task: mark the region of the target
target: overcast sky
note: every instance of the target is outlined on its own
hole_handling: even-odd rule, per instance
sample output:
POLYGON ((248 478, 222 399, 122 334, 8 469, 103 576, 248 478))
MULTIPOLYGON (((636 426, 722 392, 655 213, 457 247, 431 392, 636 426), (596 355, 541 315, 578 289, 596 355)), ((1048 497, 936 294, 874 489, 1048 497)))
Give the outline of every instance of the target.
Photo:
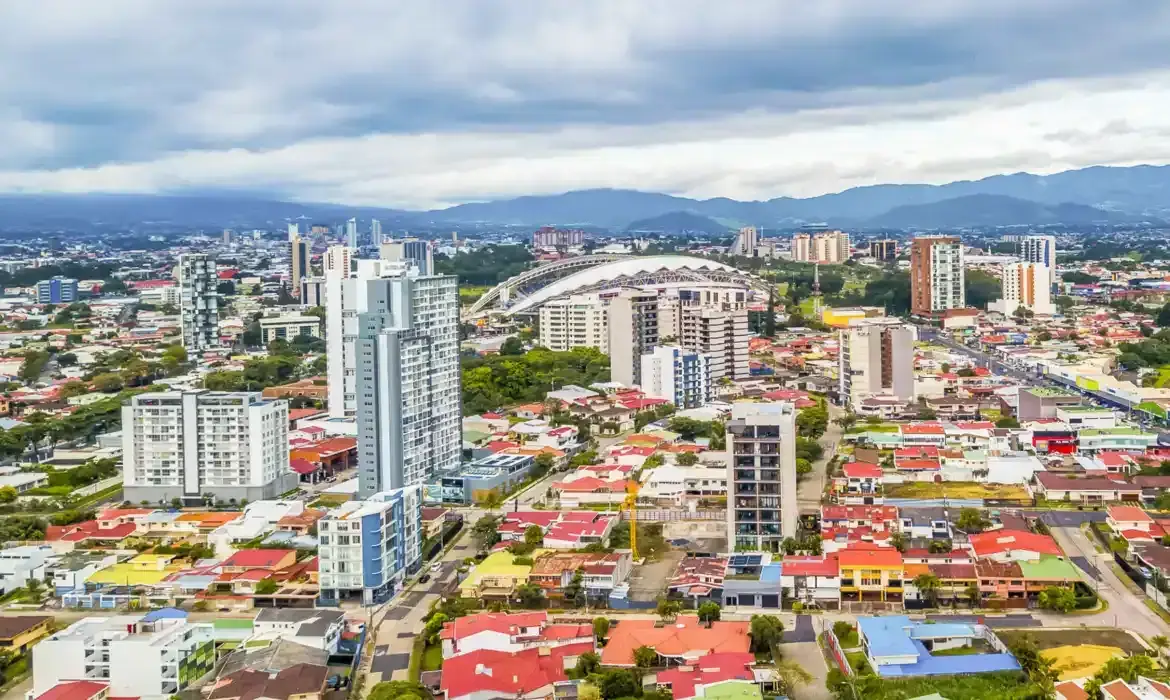
POLYGON ((752 199, 813 195, 884 182, 944 182, 1023 170, 1040 174, 1093 164, 1170 163, 1170 2, 1162 0, 37 0, 0 3, 0 192, 163 192, 238 189, 308 200, 413 208, 594 187, 636 188, 696 197, 752 199))

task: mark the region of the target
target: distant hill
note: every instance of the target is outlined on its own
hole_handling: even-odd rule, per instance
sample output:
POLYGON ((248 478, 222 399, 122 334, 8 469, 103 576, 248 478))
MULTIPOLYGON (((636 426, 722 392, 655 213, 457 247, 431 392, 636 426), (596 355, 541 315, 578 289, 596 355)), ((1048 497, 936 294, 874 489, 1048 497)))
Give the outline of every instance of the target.
POLYGON ((932 203, 896 207, 885 213, 865 220, 865 225, 872 227, 905 228, 937 228, 1052 224, 1056 223, 1079 224, 1122 221, 1131 218, 1116 212, 1108 212, 1091 206, 1069 203, 1051 205, 1000 195, 981 194, 954 198, 932 203))
POLYGON ((687 233, 701 233, 717 235, 725 234, 730 230, 727 226, 707 217, 684 211, 676 211, 632 222, 626 227, 626 231, 648 231, 674 234, 687 233))

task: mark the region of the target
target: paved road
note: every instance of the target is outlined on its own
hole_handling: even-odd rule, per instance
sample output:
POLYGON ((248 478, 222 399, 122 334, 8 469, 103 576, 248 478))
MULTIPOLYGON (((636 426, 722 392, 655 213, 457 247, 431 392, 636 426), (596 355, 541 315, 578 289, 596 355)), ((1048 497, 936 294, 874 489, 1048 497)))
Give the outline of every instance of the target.
POLYGON ((813 463, 813 471, 798 482, 798 508, 801 513, 819 513, 826 481, 826 470, 828 462, 834 456, 837 446, 843 435, 843 429, 833 421, 845 413, 842 409, 829 403, 828 408, 829 422, 824 435, 818 441, 824 449, 822 458, 813 463))
POLYGON ((989 354, 970 347, 932 329, 920 327, 919 334, 922 340, 938 344, 972 358, 981 366, 986 367, 996 374, 1007 376, 1018 381, 1031 385, 1042 383, 1039 378, 1009 366, 995 359, 989 354))
POLYGON ((1096 615, 1080 616, 1068 619, 1078 625, 1109 627, 1123 627, 1149 637, 1160 635, 1170 635, 1170 626, 1146 607, 1141 596, 1130 591, 1113 570, 1111 555, 1098 553, 1089 539, 1090 535, 1077 527, 1053 527, 1050 532, 1064 551, 1072 557, 1082 558, 1097 571, 1096 577, 1087 571, 1083 577, 1109 605, 1108 611, 1096 615))

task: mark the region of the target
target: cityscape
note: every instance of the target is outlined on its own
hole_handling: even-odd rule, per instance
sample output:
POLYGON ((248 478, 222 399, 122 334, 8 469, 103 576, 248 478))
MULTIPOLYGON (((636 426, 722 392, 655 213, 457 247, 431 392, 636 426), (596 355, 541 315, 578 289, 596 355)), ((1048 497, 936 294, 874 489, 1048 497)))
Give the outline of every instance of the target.
POLYGON ((1170 161, 1160 97, 1170 92, 1165 53, 1170 7, 1139 3, 825 3, 601 0, 591 3, 85 3, 63 0, 0 9, 0 96, 0 499, 0 700, 1170 700, 1170 161))

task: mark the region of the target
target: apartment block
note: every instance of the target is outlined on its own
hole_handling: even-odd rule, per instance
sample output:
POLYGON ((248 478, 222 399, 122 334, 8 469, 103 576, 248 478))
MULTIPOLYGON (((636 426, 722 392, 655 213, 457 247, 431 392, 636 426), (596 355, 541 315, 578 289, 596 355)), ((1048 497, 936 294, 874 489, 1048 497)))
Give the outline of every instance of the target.
POLYGON ((1048 267, 1042 263, 1022 262, 1003 265, 1001 273, 1002 284, 1001 299, 989 303, 989 310, 998 312, 1006 316, 1014 315, 1021 307, 1039 316, 1050 316, 1057 310, 1051 300, 1052 276, 1048 267))
POLYGON ((1020 236, 1017 240, 1017 252, 1022 261, 1044 265, 1047 269, 1050 287, 1056 283, 1057 259, 1056 240, 1054 236, 1034 235, 1020 236))
POLYGON ((730 254, 737 256, 755 257, 759 243, 759 235, 758 230, 754 227, 745 227, 740 229, 730 249, 730 254))
POLYGON ((539 310, 539 345, 557 351, 566 351, 578 347, 594 347, 604 354, 609 352, 608 308, 598 295, 579 295, 566 298, 553 300, 542 305, 539 310))
POLYGON ((38 696, 63 681, 86 680, 108 683, 111 697, 137 697, 143 700, 165 700, 187 689, 193 683, 212 670, 215 660, 213 624, 209 622, 191 623, 183 617, 171 617, 164 610, 143 614, 84 618, 44 639, 33 648, 33 693, 38 696))
POLYGON ((419 276, 414 268, 399 276, 357 280, 363 288, 364 309, 357 314, 354 346, 356 407, 359 448, 359 495, 366 498, 380 492, 430 482, 436 474, 457 467, 461 461, 462 441, 461 381, 458 338, 459 308, 457 279, 452 276, 419 276))
POLYGON ((345 245, 335 245, 328 248, 325 253, 323 260, 323 270, 326 275, 330 273, 335 273, 339 274, 343 277, 349 276, 352 271, 353 263, 356 258, 354 254, 354 249, 345 245))
POLYGON ((655 290, 624 290, 611 300, 608 308, 609 342, 612 380, 627 386, 641 385, 641 356, 660 343, 659 314, 659 296, 655 290))
POLYGON ((713 358, 709 355, 675 346, 657 346, 652 352, 641 357, 641 388, 649 398, 666 399, 680 409, 700 407, 712 400, 712 376, 713 358))
POLYGON ((581 246, 584 242, 584 231, 572 229, 560 229, 553 227, 542 227, 533 233, 533 248, 564 248, 581 246))
POLYGON ((125 403, 122 410, 124 498, 133 502, 168 502, 172 499, 197 500, 209 495, 218 500, 258 500, 275 497, 295 487, 296 477, 289 467, 288 436, 288 403, 282 400, 265 400, 260 392, 219 392, 201 390, 147 393, 134 396, 125 403))
POLYGON ((911 312, 918 316, 939 316, 950 310, 963 308, 965 304, 965 279, 962 240, 955 236, 915 237, 912 242, 910 271, 911 285, 911 312))
POLYGON ((266 345, 274 340, 283 340, 291 342, 297 337, 314 338, 322 338, 321 330, 322 322, 318 316, 298 314, 285 314, 260 318, 260 324, 263 341, 266 345))
POLYGON ((733 404, 730 420, 726 423, 726 442, 728 450, 727 476, 729 492, 727 515, 728 547, 735 550, 746 549, 778 551, 783 538, 796 535, 798 522, 795 444, 796 440, 795 409, 791 403, 733 404))
POLYGON ((290 241, 291 254, 290 259, 290 289, 293 296, 299 297, 301 290, 301 281, 310 275, 310 259, 311 251, 309 242, 297 236, 290 241))
POLYGON ((408 239, 381 241, 379 247, 379 255, 382 260, 394 263, 407 263, 415 266, 422 275, 435 275, 432 242, 415 238, 408 239))
POLYGON ((218 308, 219 300, 216 288, 218 281, 214 260, 205 254, 188 253, 179 256, 179 272, 180 304, 183 344, 189 353, 194 354, 218 346, 218 308))
POLYGON ((914 378, 914 346, 916 331, 913 326, 894 319, 860 319, 847 328, 839 331, 840 349, 838 358, 839 366, 839 390, 842 403, 857 410, 865 399, 873 397, 892 397, 904 402, 913 401, 915 397, 914 378))
POLYGON ((72 303, 78 300, 78 280, 58 276, 47 280, 42 280, 37 283, 36 292, 37 302, 41 304, 51 304, 72 303))
POLYGON ((792 260, 800 262, 808 262, 828 264, 837 264, 842 263, 850 258, 852 249, 849 235, 841 231, 824 231, 813 234, 799 233, 794 235, 792 245, 792 260))
POLYGON ((300 290, 298 299, 303 306, 308 307, 325 307, 326 284, 325 277, 319 276, 302 278, 300 286, 300 290))
POLYGON ((749 357, 749 344, 750 338, 748 314, 746 308, 732 309, 723 309, 704 306, 681 306, 678 311, 678 325, 677 342, 681 347, 706 355, 710 358, 712 384, 716 385, 723 379, 745 379, 750 376, 749 357))
POLYGON ((324 605, 336 605, 340 600, 359 599, 363 605, 377 604, 389 599, 400 590, 407 575, 419 569, 422 552, 422 487, 416 486, 376 494, 368 500, 348 502, 330 512, 318 521, 320 597, 324 605))

